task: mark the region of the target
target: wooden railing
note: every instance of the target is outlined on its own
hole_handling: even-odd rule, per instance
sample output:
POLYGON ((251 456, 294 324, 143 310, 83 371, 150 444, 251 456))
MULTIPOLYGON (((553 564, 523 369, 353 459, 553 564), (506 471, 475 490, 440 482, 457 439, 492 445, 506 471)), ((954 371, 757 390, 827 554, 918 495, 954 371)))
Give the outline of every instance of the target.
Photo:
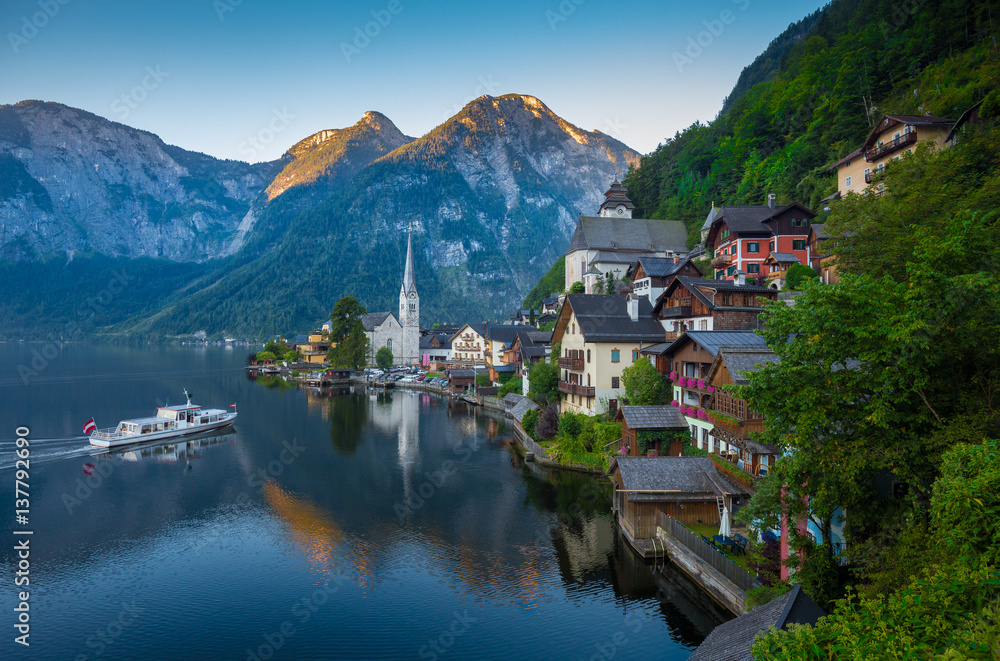
POLYGON ((558 390, 563 393, 570 394, 575 394, 587 397, 595 397, 595 388, 571 383, 564 381, 558 381, 558 390))
POLYGON ((580 371, 584 370, 584 358, 560 357, 558 360, 558 364, 560 368, 576 371, 580 371))
POLYGON ((689 550, 698 558, 713 568, 734 584, 745 592, 761 585, 758 579, 749 573, 714 546, 706 542, 692 531, 679 522, 662 512, 657 512, 657 525, 661 528, 672 538, 689 550))
POLYGON ((888 142, 866 151, 865 156, 866 161, 871 162, 875 161, 883 156, 898 150, 907 145, 916 142, 917 138, 915 131, 910 131, 888 142))
POLYGON ((673 306, 675 307, 663 308, 661 311, 660 318, 665 319, 682 318, 691 316, 692 312, 692 306, 673 306))

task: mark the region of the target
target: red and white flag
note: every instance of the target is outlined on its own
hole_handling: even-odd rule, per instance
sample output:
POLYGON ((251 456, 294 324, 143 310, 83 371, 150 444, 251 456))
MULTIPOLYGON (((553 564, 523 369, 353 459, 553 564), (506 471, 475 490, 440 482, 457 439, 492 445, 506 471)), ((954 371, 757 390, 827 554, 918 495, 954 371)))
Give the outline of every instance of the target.
POLYGON ((97 428, 93 418, 92 418, 83 425, 83 434, 89 434, 96 430, 97 428))
POLYGON ((236 404, 234 403, 229 406, 232 408, 236 408, 236 404))

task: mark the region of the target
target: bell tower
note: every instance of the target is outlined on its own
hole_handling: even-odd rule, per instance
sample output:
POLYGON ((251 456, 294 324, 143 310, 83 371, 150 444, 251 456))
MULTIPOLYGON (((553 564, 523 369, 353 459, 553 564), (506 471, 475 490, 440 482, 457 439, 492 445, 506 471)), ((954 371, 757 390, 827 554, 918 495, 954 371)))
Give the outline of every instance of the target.
POLYGON ((399 298, 399 321, 402 328, 402 335, 399 353, 395 362, 403 364, 415 364, 420 362, 419 349, 419 295, 416 287, 412 253, 412 225, 408 231, 408 241, 404 275, 399 298))

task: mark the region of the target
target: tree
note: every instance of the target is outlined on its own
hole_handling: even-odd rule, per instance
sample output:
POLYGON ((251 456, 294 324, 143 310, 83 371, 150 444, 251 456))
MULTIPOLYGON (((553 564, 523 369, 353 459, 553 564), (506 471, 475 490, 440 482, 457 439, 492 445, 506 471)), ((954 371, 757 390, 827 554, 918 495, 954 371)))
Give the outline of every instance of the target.
POLYGON ((540 361, 532 366, 529 372, 529 398, 539 404, 558 401, 559 397, 558 385, 560 373, 558 364, 540 361))
POLYGON ((330 315, 331 325, 329 336, 331 347, 326 357, 330 363, 338 367, 358 368, 367 363, 369 342, 368 338, 361 321, 361 317, 367 312, 353 296, 344 296, 335 305, 330 315))
POLYGON ((273 362, 276 358, 275 354, 270 351, 261 351, 256 354, 256 360, 260 363, 273 362))
POLYGON ((605 294, 605 282, 603 278, 598 278, 594 285, 594 294, 605 294))
POLYGON ((549 403, 543 410, 535 426, 535 429, 538 436, 538 440, 547 440, 555 437, 559 430, 559 415, 558 406, 554 403, 549 403))
POLYGON ((569 290, 569 294, 582 294, 586 292, 586 288, 583 282, 579 281, 575 281, 571 286, 569 290))
POLYGON ((386 346, 382 346, 376 353, 376 363, 378 367, 384 370, 389 368, 393 365, 394 357, 391 350, 386 346))
POLYGON ((488 374, 484 373, 476 375, 475 379, 475 383, 477 387, 489 387, 492 383, 488 374))
POLYGON ((812 278, 813 279, 818 278, 817 272, 811 267, 801 264, 794 264, 788 270, 786 277, 786 283, 788 288, 792 290, 798 289, 804 279, 812 278))
POLYGON ((502 384, 498 391, 498 397, 502 398, 509 394, 516 394, 520 395, 522 392, 523 385, 521 377, 512 378, 502 384))
POLYGON ((625 391, 624 400, 631 405, 659 405, 666 404, 668 400, 668 392, 662 376, 645 357, 640 357, 633 365, 624 369, 622 373, 622 379, 625 391))
POLYGON ((604 291, 608 294, 617 294, 615 275, 609 270, 605 275, 604 291))

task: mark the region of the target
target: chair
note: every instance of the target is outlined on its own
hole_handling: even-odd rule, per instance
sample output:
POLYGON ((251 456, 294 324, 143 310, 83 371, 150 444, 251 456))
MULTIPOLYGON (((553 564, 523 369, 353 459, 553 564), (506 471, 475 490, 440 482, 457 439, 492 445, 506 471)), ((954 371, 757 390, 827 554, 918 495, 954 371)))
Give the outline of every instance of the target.
POLYGON ((744 554, 746 553, 746 550, 749 543, 749 539, 738 533, 734 535, 735 543, 736 541, 735 547, 738 551, 744 554))

